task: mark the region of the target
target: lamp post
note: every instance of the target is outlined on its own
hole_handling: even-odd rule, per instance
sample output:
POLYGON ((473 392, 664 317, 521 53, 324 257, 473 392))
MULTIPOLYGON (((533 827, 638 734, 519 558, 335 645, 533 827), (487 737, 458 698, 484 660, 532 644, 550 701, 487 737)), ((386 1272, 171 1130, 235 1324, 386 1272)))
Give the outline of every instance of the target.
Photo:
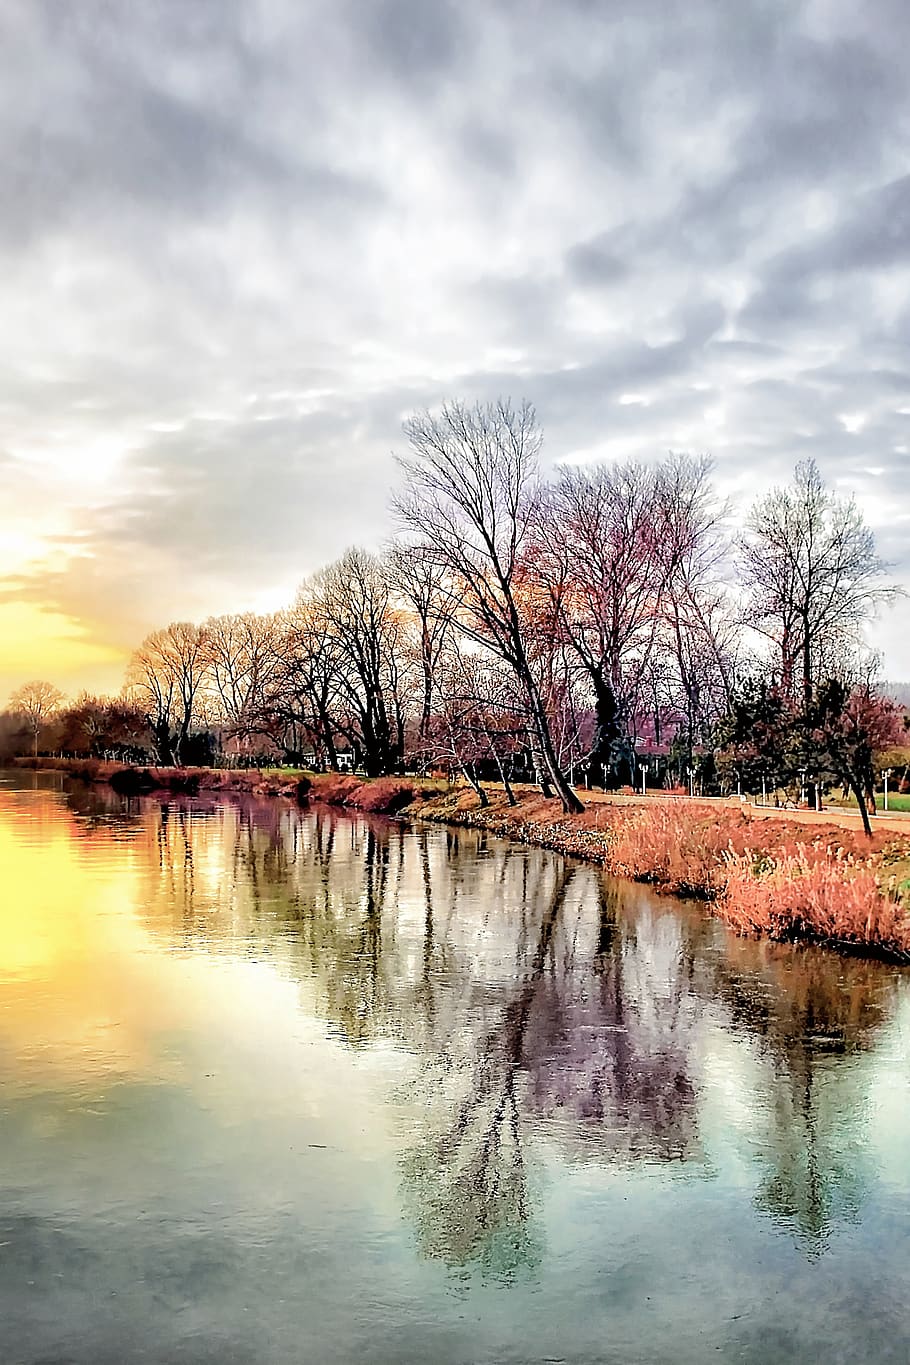
POLYGON ((742 799, 741 774, 740 770, 736 769, 734 771, 737 781, 737 795, 740 800, 742 799))
POLYGON ((690 797, 694 799, 694 784, 695 768, 688 765, 687 770, 689 778, 690 793, 690 797))
POLYGON ((649 770, 649 763, 643 763, 639 766, 641 767, 642 781, 642 796, 646 796, 646 776, 649 770))
POLYGON ((882 771, 882 775, 884 780, 884 810, 887 814, 888 808, 888 780, 893 770, 889 768, 882 771))
POLYGON ((805 781, 806 777, 806 769, 802 767, 799 771, 800 785, 800 805, 804 804, 806 800, 806 785, 805 781))
POLYGON ((767 804, 766 775, 762 771, 762 805, 764 808, 767 804))

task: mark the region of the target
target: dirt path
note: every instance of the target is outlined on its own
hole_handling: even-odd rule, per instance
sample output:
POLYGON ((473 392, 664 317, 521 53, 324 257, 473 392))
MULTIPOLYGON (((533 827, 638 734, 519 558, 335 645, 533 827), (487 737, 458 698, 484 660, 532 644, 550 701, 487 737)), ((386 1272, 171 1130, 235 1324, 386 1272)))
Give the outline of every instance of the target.
MULTIPOLYGON (((808 825, 833 825, 852 830, 862 830, 862 821, 859 812, 837 806, 826 806, 819 812, 807 809, 789 809, 757 804, 747 799, 741 801, 735 797, 669 797, 656 793, 644 797, 578 789, 581 797, 586 805, 612 805, 641 806, 664 801, 692 801, 693 807, 739 809, 755 818, 770 818, 808 825)), ((910 813, 880 812, 871 817, 874 831, 891 830, 910 836, 910 813)))

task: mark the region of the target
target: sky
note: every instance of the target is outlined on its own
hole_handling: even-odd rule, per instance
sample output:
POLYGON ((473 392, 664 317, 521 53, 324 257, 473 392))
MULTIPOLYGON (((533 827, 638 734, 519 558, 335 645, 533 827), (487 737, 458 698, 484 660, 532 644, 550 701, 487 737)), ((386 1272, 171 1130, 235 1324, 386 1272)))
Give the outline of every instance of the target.
MULTIPOLYGON (((5 0, 0 10, 0 256, 0 700, 27 678, 44 675, 66 690, 119 688, 127 655, 147 631, 172 620, 286 605, 301 578, 355 543, 377 548, 391 528, 388 505, 406 415, 450 397, 530 399, 545 429, 544 464, 689 452, 714 456, 718 486, 741 517, 757 494, 789 478, 796 461, 813 455, 832 488, 857 498, 898 581, 910 584, 910 89, 910 7, 902 0, 701 0, 684 5, 665 0, 259 0, 5 0)), ((891 609, 872 629, 888 678, 910 678, 910 601, 891 609)))

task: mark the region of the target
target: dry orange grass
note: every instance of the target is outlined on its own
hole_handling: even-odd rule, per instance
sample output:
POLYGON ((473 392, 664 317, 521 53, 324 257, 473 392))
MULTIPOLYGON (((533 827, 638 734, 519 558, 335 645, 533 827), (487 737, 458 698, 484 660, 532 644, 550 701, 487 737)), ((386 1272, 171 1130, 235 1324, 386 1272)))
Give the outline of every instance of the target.
POLYGON ((839 849, 814 845, 798 845, 794 851, 774 856, 730 853, 726 858, 716 907, 722 918, 741 933, 763 933, 773 938, 819 938, 852 945, 866 945, 910 957, 910 915, 891 882, 883 878, 880 866, 873 858, 860 859, 839 849))
POLYGON ((343 806, 368 813, 392 814, 437 793, 439 783, 432 784, 421 778, 404 776, 390 776, 367 779, 348 774, 325 773, 314 775, 310 794, 313 798, 324 803, 343 806))
POLYGON ((852 945, 863 944, 910 956, 910 914, 881 858, 883 840, 863 840, 843 829, 823 831, 811 842, 794 840, 794 829, 784 821, 758 823, 737 812, 706 812, 683 802, 664 802, 649 809, 617 810, 608 838, 607 866, 620 875, 653 882, 671 891, 700 894, 713 901, 718 915, 741 933, 762 933, 776 939, 819 938, 852 945))

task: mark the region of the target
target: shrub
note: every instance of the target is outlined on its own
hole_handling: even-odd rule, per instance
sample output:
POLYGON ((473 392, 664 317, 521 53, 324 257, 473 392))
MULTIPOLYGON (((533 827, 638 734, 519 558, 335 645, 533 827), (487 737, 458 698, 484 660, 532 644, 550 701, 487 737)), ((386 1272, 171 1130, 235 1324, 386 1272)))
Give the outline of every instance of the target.
POLYGON ((344 806, 375 814, 394 814, 428 793, 424 782, 419 778, 400 776, 389 776, 371 779, 365 779, 344 774, 326 773, 316 775, 311 783, 310 793, 314 799, 330 804, 344 806))
POLYGON ((316 775, 313 780, 311 790, 314 798, 329 804, 342 805, 347 805, 351 796, 362 784, 361 780, 349 775, 330 772, 316 775))
POLYGON ((608 865, 617 875, 654 882, 668 889, 710 896, 713 892, 723 850, 729 843, 730 833, 716 819, 708 823, 694 819, 696 812, 683 802, 663 801, 652 805, 614 811, 608 835, 608 865))
POLYGON ((109 774, 107 781, 114 791, 122 795, 131 795, 146 794, 154 790, 157 784, 147 768, 120 768, 109 774))
POLYGON ((416 798, 415 785, 409 778, 384 777, 362 784, 352 804, 364 812, 392 814, 402 810, 416 798))

